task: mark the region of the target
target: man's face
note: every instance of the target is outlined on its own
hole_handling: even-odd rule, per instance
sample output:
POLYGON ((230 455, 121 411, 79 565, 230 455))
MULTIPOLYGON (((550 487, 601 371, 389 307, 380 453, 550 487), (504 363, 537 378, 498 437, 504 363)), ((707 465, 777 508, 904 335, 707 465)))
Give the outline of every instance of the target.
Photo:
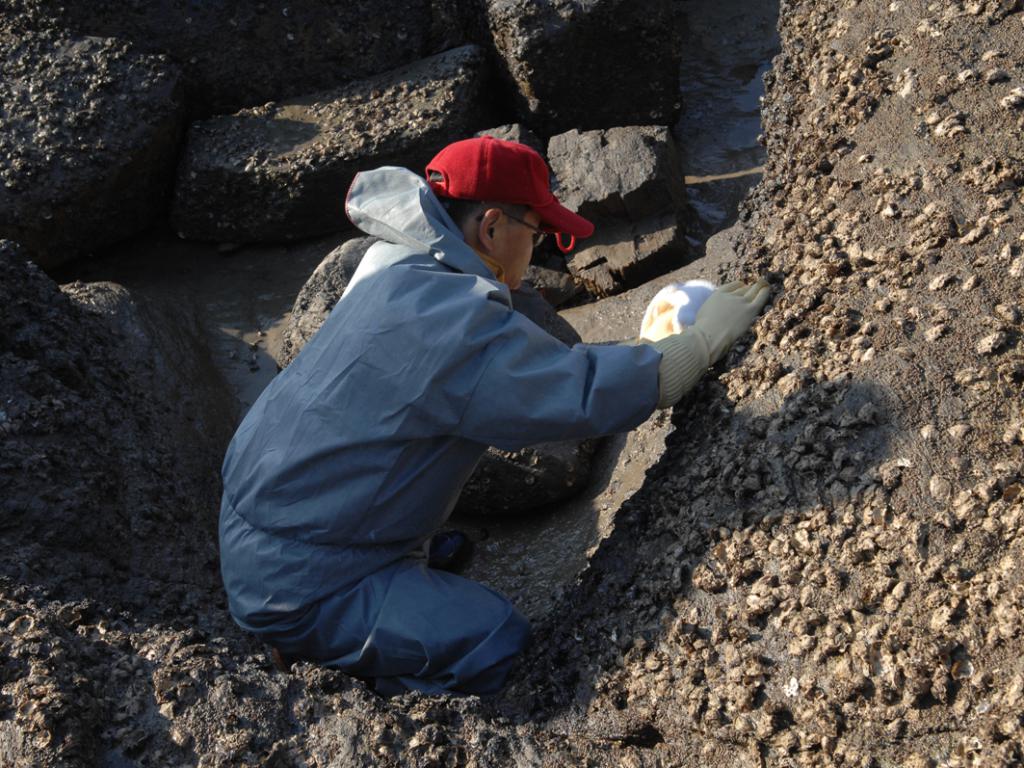
MULTIPOLYGON (((510 288, 514 290, 518 289, 530 263, 534 247, 534 236, 537 231, 506 215, 502 218, 507 223, 509 238, 508 246, 511 252, 508 260, 505 264, 506 276, 506 281, 510 288)), ((538 227, 540 222, 540 216, 530 209, 521 219, 533 227, 538 227)))
POLYGON ((483 231, 481 240, 486 240, 490 257, 500 264, 504 270, 504 282, 513 290, 518 289, 530 263, 534 246, 535 227, 540 225, 540 217, 534 210, 528 210, 522 217, 522 222, 503 211, 497 208, 486 211, 483 222, 486 226, 486 235, 483 231))

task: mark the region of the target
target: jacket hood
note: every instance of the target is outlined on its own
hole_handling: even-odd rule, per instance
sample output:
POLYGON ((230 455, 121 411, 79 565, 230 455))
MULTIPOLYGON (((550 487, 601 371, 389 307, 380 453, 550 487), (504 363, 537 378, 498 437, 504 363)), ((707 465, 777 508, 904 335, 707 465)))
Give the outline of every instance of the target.
POLYGON ((463 239, 461 232, 423 178, 405 168, 386 166, 374 170, 361 172, 355 176, 348 192, 345 205, 346 213, 354 225, 367 234, 391 243, 429 252, 439 261, 458 271, 477 275, 494 280, 493 274, 463 239))

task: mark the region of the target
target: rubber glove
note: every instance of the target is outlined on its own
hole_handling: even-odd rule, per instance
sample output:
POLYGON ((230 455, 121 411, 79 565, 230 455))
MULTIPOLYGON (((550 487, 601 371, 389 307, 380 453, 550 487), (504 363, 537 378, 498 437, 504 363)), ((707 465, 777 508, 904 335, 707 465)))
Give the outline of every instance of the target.
POLYGON ((717 362, 740 336, 747 331, 766 304, 770 296, 770 288, 763 279, 758 279, 754 284, 747 285, 739 281, 732 282, 718 289, 707 299, 698 312, 693 328, 704 334, 709 347, 710 364, 717 362))
POLYGON ((717 289, 703 304, 697 314, 694 324, 680 334, 674 334, 652 344, 663 354, 659 370, 659 408, 672 407, 697 383, 707 368, 721 358, 736 339, 748 329, 767 302, 771 290, 762 278, 750 286, 737 281, 717 289))

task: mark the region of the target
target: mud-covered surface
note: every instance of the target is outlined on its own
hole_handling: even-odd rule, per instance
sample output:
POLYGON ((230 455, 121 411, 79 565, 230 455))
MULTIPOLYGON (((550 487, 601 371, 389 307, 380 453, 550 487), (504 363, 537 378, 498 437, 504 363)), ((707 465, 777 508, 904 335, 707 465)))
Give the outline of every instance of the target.
POLYGON ((761 134, 760 98, 763 93, 762 79, 779 49, 778 26, 778 2, 749 3, 742 0, 688 0, 677 7, 681 41, 682 61, 680 82, 683 110, 673 132, 681 151, 686 177, 686 194, 704 237, 730 225, 735 220, 739 202, 760 179, 766 151, 759 141, 761 134))
POLYGON ((5 555, 0 595, 0 765, 267 765, 994 766, 1021 764, 1024 702, 1024 536, 1024 401, 1022 188, 1023 182, 1024 28, 1018 2, 868 4, 821 0, 780 7, 781 54, 774 62, 763 114, 768 153, 763 180, 744 207, 725 276, 768 274, 776 291, 772 306, 722 364, 674 411, 665 453, 623 507, 580 578, 552 594, 552 608, 535 622, 534 642, 505 692, 492 700, 406 696, 384 701, 342 674, 300 663, 289 676, 274 673, 259 648, 229 623, 216 573, 212 522, 188 524, 201 512, 179 497, 157 454, 127 464, 151 486, 148 495, 123 495, 128 521, 102 516, 110 474, 75 469, 102 456, 102 467, 119 466, 120 441, 85 441, 80 455, 61 429, 89 430, 92 416, 134 430, 149 408, 108 354, 104 331, 64 302, 42 275, 3 267, 25 333, 4 332, 3 460, 15 455, 18 473, 45 471, 60 504, 77 505, 110 532, 107 560, 83 553, 105 541, 87 527, 75 538, 41 518, 3 530, 27 555, 5 555), (98 475, 96 488, 76 488, 62 479, 98 475), (80 383, 74 368, 105 372, 80 383))

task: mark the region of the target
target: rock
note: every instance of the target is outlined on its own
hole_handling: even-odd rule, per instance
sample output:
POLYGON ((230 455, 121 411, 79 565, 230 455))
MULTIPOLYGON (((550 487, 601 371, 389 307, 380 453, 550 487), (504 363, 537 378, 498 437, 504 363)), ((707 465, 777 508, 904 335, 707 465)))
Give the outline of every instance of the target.
POLYGON ((572 128, 591 129, 634 124, 672 124, 680 108, 678 87, 679 55, 671 3, 666 0, 599 0, 583 3, 561 0, 539 3, 522 0, 486 0, 486 14, 492 42, 505 72, 516 88, 519 119, 548 136, 572 128))
POLYGON ((117 0, 99 0, 87 3, 49 4, 50 22, 72 30, 77 34, 107 36, 129 41, 144 51, 167 53, 182 65, 193 105, 203 114, 232 112, 247 107, 339 85, 352 80, 377 74, 465 42, 466 33, 477 17, 463 0, 410 0, 389 4, 387 14, 372 0, 339 3, 328 0, 300 0, 288 3, 196 2, 192 0, 150 0, 126 4, 117 0))
POLYGON ((545 155, 545 149, 542 141, 531 131, 522 124, 516 123, 501 126, 476 133, 476 137, 489 136, 499 139, 524 144, 536 150, 541 155, 545 155))
POLYGON ((151 572, 156 578, 181 579, 190 568, 179 549, 164 537, 194 540, 187 548, 196 553, 210 551, 212 533, 203 526, 220 490, 210 471, 222 455, 231 430, 204 424, 203 407, 217 407, 196 378, 202 352, 196 338, 177 339, 174 347, 165 346, 163 335, 153 335, 125 289, 111 284, 72 284, 62 291, 6 240, 0 246, 0 336, 0 390, 3 394, 5 431, 0 469, 0 513, 5 521, 5 546, 0 554, 0 574, 23 573, 22 581, 32 590, 43 586, 121 606, 132 599, 130 580, 151 572), (190 399, 202 396, 202 406, 190 399), (17 466, 31 471, 8 471, 17 466))
POLYGON ((159 405, 167 423, 162 426, 162 440, 172 446, 186 446, 195 457, 191 471, 197 474, 205 472, 209 461, 218 462, 238 423, 237 403, 211 368, 198 313, 187 300, 176 297, 165 302, 155 298, 145 302, 136 301, 129 290, 115 282, 75 282, 59 286, 76 306, 103 319, 119 340, 117 355, 138 385, 147 391, 151 400, 159 405))
POLYGON ((585 217, 599 219, 616 217, 636 221, 670 210, 681 211, 686 208, 685 187, 678 150, 669 130, 660 126, 632 126, 582 132, 575 129, 553 137, 548 144, 548 159, 556 179, 554 190, 564 205, 585 217))
POLYGON ((678 151, 667 127, 634 126, 583 132, 573 130, 552 138, 548 147, 548 158, 556 178, 555 192, 565 206, 596 222, 595 237, 580 243, 567 260, 570 271, 595 295, 604 296, 635 286, 682 264, 687 254, 684 217, 686 211, 685 186, 678 151))
POLYGON ((474 46, 464 46, 370 79, 298 99, 246 110, 193 124, 179 170, 172 217, 173 226, 184 238, 238 242, 293 239, 342 230, 351 226, 344 214, 344 195, 356 171, 394 164, 419 172, 442 146, 472 133, 488 121, 482 95, 485 78, 484 53, 474 46))
POLYGON ((608 296, 641 284, 686 262, 686 242, 677 218, 669 213, 659 217, 652 217, 633 225, 608 225, 567 257, 567 264, 572 274, 592 294, 599 297, 608 296))
POLYGON ((0 134, 0 230, 0 236, 15 239, 30 249, 42 267, 50 268, 130 236, 146 228, 164 208, 173 173, 184 116, 179 70, 166 57, 141 53, 131 45, 111 38, 71 37, 56 33, 27 33, 15 41, 0 35, 0 101, 5 107, 0 134))
POLYGON ((588 480, 594 440, 545 443, 514 452, 490 448, 464 486, 455 512, 479 516, 516 515, 540 509, 547 505, 561 501, 578 493, 588 480))
MULTIPOLYGON (((483 515, 522 513, 564 499, 578 492, 588 479, 594 440, 571 441, 540 444, 515 452, 489 449, 466 484, 458 505, 459 511, 483 515)), ((298 355, 304 345, 319 329, 343 293, 362 258, 376 239, 364 237, 348 241, 332 251, 316 269, 297 297, 279 350, 273 351, 279 365, 284 368, 298 355)), ((578 344, 580 337, 569 323, 558 315, 535 288, 524 282, 520 290, 512 292, 513 307, 566 345, 578 344)))
POLYGON ((551 261, 555 262, 551 267, 546 264, 531 264, 525 273, 524 280, 534 287, 548 303, 557 308, 570 301, 579 294, 580 290, 570 274, 566 270, 564 260, 557 257, 551 261))
POLYGON ((990 356, 995 354, 1008 342, 1008 336, 1005 331, 999 330, 981 338, 975 345, 975 351, 979 354, 990 356))

